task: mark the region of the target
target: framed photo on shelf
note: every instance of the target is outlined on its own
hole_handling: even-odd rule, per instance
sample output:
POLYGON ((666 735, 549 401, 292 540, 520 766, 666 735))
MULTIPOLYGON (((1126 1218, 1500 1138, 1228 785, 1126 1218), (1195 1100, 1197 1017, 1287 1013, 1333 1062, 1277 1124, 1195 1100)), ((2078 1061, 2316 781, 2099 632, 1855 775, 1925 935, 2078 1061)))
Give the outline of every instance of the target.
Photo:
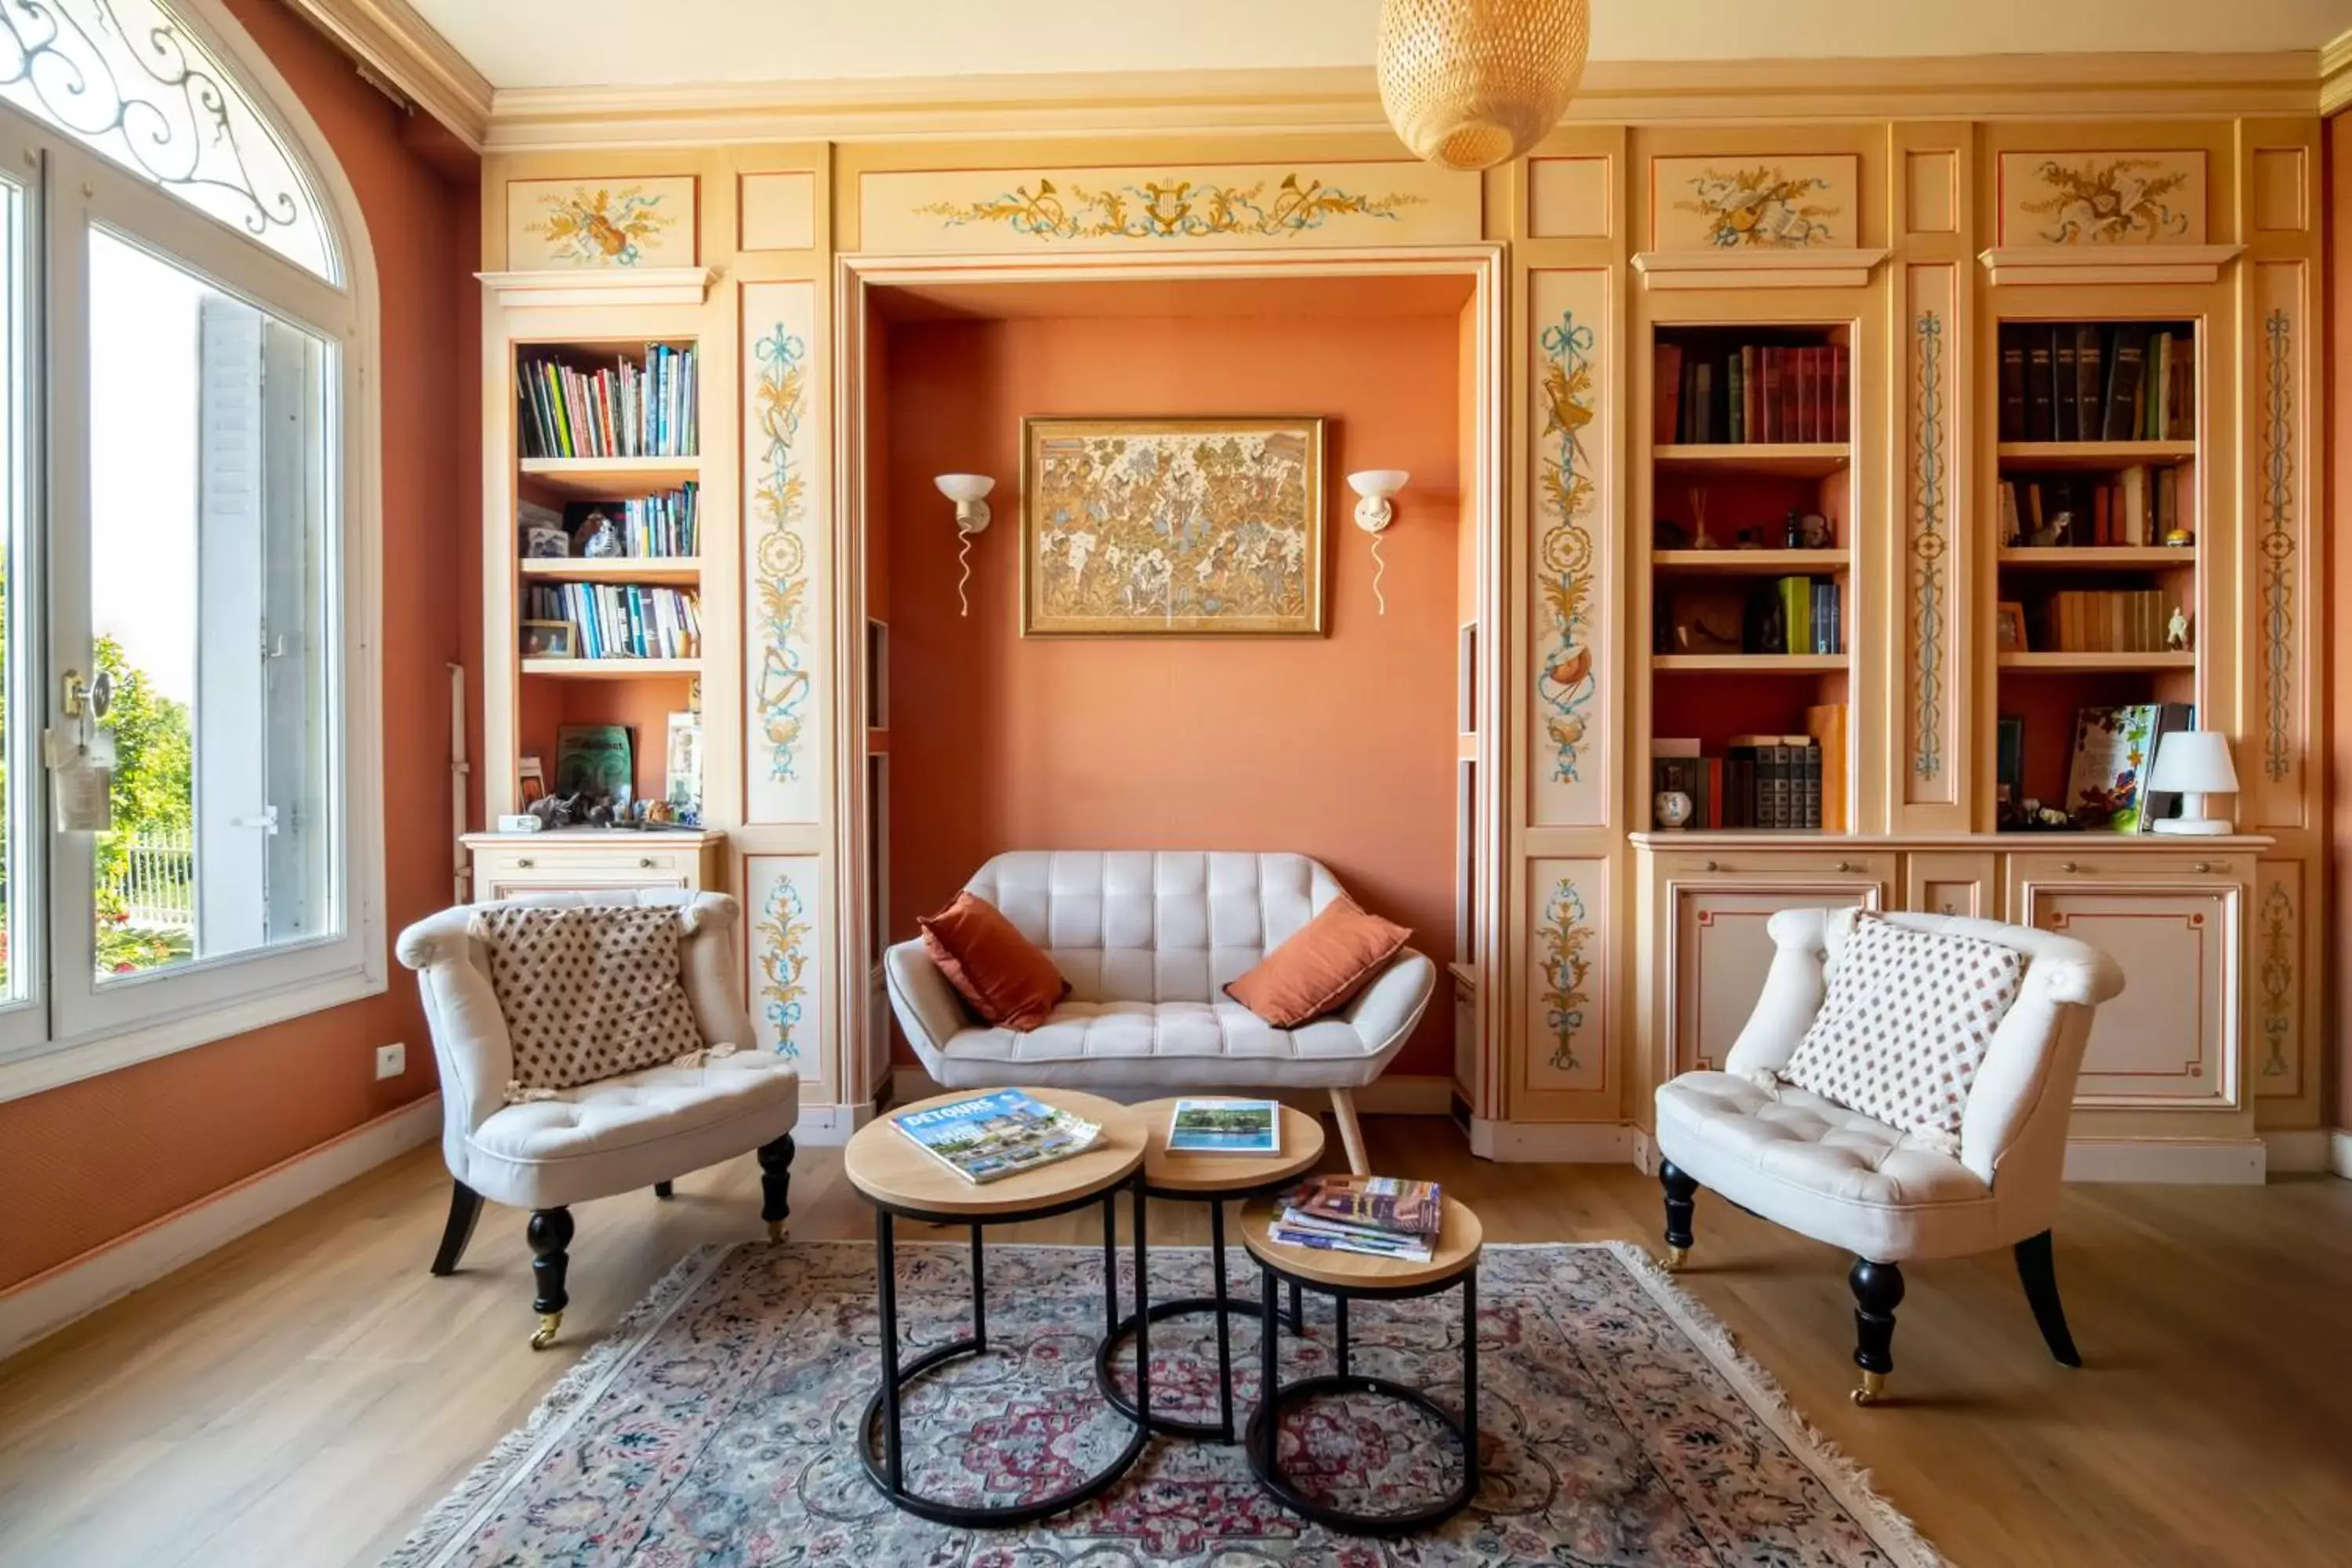
POLYGON ((2024 797, 2024 721, 2019 714, 2000 714, 1997 719, 1997 800, 2000 804, 2014 805, 2021 803, 2024 797))
POLYGON ((521 656, 526 658, 572 658, 576 657, 576 637, 574 625, 568 621, 527 620, 521 623, 520 634, 521 656))
POLYGON ((535 754, 528 754, 520 758, 518 776, 521 803, 526 807, 546 796, 547 788, 541 758, 535 754))
POLYGON ((1325 422, 1318 417, 1136 419, 1024 418, 1024 423, 1021 632, 1024 636, 1321 636, 1325 630, 1324 539, 1325 422))
POLYGON ((2024 606, 2019 602, 2000 602, 1997 605, 1996 646, 2000 652, 2030 652, 2024 606))

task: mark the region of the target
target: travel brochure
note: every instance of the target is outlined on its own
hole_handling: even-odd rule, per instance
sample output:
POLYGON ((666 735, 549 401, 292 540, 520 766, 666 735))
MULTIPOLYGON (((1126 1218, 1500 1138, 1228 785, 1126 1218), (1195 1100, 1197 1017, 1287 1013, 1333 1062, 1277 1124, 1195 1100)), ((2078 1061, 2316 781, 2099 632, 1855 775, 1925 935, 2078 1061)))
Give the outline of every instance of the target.
POLYGON ((1280 1109, 1278 1101, 1260 1100, 1180 1099, 1171 1116, 1167 1140, 1168 1152, 1178 1154, 1275 1155, 1280 1153, 1280 1109))
POLYGON ((1283 1207, 1269 1233, 1275 1242, 1322 1250, 1343 1251, 1417 1263, 1430 1262, 1442 1223, 1441 1190, 1436 1184, 1376 1176, 1323 1175, 1313 1177, 1286 1195, 1283 1207))
POLYGON ((974 1184, 984 1184, 1076 1155, 1091 1146, 1100 1132, 1099 1125, 1039 1101, 1018 1089, 1007 1089, 932 1109, 903 1112, 891 1119, 899 1131, 940 1162, 974 1184))

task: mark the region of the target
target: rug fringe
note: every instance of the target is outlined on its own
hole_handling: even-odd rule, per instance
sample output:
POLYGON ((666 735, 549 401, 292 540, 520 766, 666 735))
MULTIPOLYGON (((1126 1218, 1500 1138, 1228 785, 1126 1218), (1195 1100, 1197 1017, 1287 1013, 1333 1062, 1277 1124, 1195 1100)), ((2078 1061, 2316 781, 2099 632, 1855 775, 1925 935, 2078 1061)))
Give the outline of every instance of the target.
POLYGON ((448 1551, 464 1538, 473 1521, 527 1471, 526 1458, 594 1398, 603 1386, 740 1244, 706 1244, 685 1256, 548 1391, 521 1426, 502 1437, 451 1493, 427 1513, 380 1568, 426 1568, 446 1562, 448 1551))
POLYGON ((1873 1487, 1871 1472, 1818 1428, 1792 1404, 1771 1373, 1739 1347, 1727 1327, 1706 1307, 1680 1286, 1641 1244, 1623 1240, 1601 1242, 1661 1305, 1749 1404, 1886 1552, 1907 1568, 1945 1568, 1946 1561, 1908 1518, 1873 1487))

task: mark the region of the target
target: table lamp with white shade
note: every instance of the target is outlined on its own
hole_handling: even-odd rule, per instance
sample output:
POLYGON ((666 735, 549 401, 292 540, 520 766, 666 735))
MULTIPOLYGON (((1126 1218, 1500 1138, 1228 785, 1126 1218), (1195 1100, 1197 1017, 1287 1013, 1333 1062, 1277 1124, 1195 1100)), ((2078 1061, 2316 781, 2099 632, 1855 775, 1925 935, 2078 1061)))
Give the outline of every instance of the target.
POLYGON ((2229 736, 2219 731, 2177 731, 2162 739, 2150 773, 2148 790, 2181 795, 2182 814, 2179 818, 2158 819, 2151 825, 2154 833, 2173 835, 2214 836, 2230 834, 2234 826, 2229 819, 2206 816, 2208 795, 2235 794, 2240 787, 2232 763, 2229 736))

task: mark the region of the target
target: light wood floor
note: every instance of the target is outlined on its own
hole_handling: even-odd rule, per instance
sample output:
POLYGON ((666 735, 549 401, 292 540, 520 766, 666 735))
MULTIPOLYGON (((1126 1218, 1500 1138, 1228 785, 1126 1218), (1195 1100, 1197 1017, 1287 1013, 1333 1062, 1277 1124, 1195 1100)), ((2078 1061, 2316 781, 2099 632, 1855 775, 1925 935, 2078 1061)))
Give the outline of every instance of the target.
MULTIPOLYGON (((2005 1256, 1908 1269, 1888 1405, 1849 1407, 1851 1317, 1843 1258, 1702 1196, 1689 1288, 1956 1563, 1969 1564, 2340 1564, 2352 1555, 2352 1184, 2322 1176, 2252 1189, 2074 1187, 2058 1229, 2059 1272, 2086 1369, 2070 1373, 2045 1355, 2005 1256)), ((749 1159, 683 1182, 674 1204, 638 1194, 581 1207, 564 1342, 534 1355, 521 1215, 489 1208, 460 1276, 428 1277, 446 1194, 436 1148, 385 1166, 0 1366, 0 1560, 13 1565, 317 1565, 374 1562, 533 1405, 584 1346, 691 1247, 756 1237, 756 1171, 749 1159)), ((1479 1211, 1492 1241, 1655 1237, 1655 1184, 1627 1168, 1481 1164, 1442 1123, 1370 1120, 1374 1167, 1432 1174, 1479 1211)), ((868 1236, 869 1214, 843 1184, 837 1151, 803 1150, 794 1173, 794 1235, 814 1238, 868 1236)), ((1204 1241, 1203 1210, 1155 1214, 1157 1239, 1204 1241)), ((1027 1227, 1029 1240, 1090 1240, 1091 1215, 1027 1227)))

